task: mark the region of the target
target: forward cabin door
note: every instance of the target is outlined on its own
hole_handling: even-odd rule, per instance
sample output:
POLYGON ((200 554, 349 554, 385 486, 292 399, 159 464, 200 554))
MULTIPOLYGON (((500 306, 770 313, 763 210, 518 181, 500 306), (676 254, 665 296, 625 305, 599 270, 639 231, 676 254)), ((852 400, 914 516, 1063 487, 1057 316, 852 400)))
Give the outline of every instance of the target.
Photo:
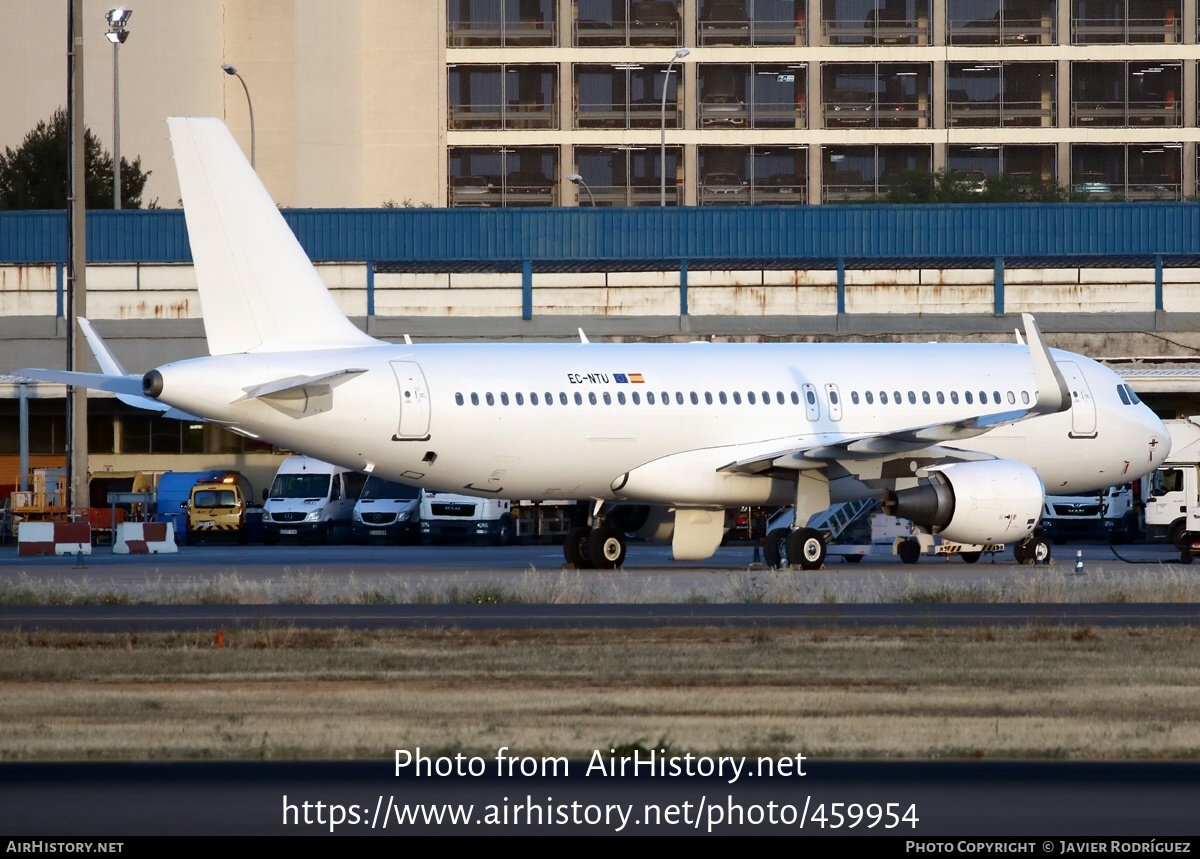
POLYGON ((1077 363, 1070 361, 1059 361, 1058 366, 1071 393, 1072 437, 1089 438, 1097 435, 1097 421, 1096 406, 1085 378, 1077 363))

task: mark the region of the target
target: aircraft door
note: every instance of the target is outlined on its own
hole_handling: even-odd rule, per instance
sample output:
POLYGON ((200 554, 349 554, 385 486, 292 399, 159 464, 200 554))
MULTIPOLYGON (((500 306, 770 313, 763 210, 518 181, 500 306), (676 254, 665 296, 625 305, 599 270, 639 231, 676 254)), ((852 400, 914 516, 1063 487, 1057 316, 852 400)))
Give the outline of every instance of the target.
POLYGON ((397 380, 400 398, 400 412, 397 432, 393 440, 421 440, 429 438, 430 412, 428 390, 423 372, 416 362, 408 361, 391 361, 391 365, 397 380))
POLYGON ((1094 437, 1097 433, 1096 407, 1085 377, 1077 363, 1069 361, 1061 361, 1058 365, 1071 393, 1072 401, 1071 413, 1072 419, 1071 437, 1094 437))
POLYGON ((802 387, 802 394, 806 409, 807 417, 810 422, 817 422, 820 418, 820 406, 816 388, 812 383, 805 383, 802 387))

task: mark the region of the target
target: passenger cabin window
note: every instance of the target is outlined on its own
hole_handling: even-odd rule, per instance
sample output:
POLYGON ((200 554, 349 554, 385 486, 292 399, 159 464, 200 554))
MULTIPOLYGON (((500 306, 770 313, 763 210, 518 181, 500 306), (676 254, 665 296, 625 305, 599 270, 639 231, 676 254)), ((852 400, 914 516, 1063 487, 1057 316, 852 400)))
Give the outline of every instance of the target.
POLYGON ((464 396, 460 393, 456 393, 455 398, 456 404, 460 406, 464 405, 464 396))

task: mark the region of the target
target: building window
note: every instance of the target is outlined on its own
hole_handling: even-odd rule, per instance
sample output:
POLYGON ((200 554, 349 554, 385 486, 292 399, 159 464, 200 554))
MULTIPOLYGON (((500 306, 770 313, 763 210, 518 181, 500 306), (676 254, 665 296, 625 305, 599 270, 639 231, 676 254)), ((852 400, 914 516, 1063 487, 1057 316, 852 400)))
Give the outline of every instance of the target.
POLYGON ((1073 44, 1124 44, 1147 43, 1172 44, 1181 42, 1182 9, 1179 0, 1088 0, 1073 0, 1071 25, 1073 44))
POLYGON ((1114 199, 1137 200, 1178 200, 1182 198, 1181 170, 1182 164, 1182 145, 1178 143, 1094 145, 1076 144, 1071 146, 1072 192, 1076 199, 1101 201, 1114 199))
POLYGON ((558 204, 559 194, 555 179, 558 174, 558 147, 452 147, 448 150, 449 166, 448 200, 451 207, 494 207, 554 206, 558 204))
MULTIPOLYGON (((660 152, 658 147, 636 146, 612 146, 608 147, 579 147, 575 149, 576 168, 593 194, 590 199, 582 188, 576 191, 579 205, 590 205, 593 199, 596 206, 658 206, 663 187, 659 172, 660 166, 660 152)), ((679 146, 668 146, 666 152, 666 201, 668 205, 680 205, 683 201, 682 169, 683 161, 683 148, 679 146)))
POLYGON ((952 46, 1016 46, 1057 44, 1055 24, 1056 20, 1056 0, 948 0, 947 7, 948 40, 952 46))
POLYGON ((807 202, 807 146, 751 147, 725 146, 700 146, 698 152, 698 168, 702 177, 698 203, 702 205, 745 204, 803 204, 807 202))
POLYGON ((698 67, 699 102, 698 107, 698 124, 701 129, 776 128, 807 128, 806 93, 807 66, 804 62, 779 64, 705 64, 698 67))
POLYGON ((897 45, 926 45, 930 43, 929 0, 888 0, 881 2, 874 0, 822 0, 822 45, 892 46, 897 45))
POLYGON ((1071 64, 1072 88, 1071 125, 1075 127, 1178 127, 1182 125, 1181 80, 1182 66, 1181 62, 1075 62, 1071 64))
POLYGON ((804 0, 698 0, 697 43, 702 46, 721 45, 805 45, 807 41, 806 8, 804 0))
MULTIPOLYGON (((975 181, 975 177, 983 177, 985 183, 978 186, 980 194, 987 190, 987 184, 998 179, 1014 186, 1028 186, 1030 199, 1037 199, 1040 185, 1057 183, 1055 148, 1053 144, 1039 145, 981 145, 956 145, 947 147, 947 169, 954 172, 964 174, 962 181, 970 183, 975 181)), ((964 186, 966 190, 975 191, 976 185, 964 186)))
POLYGON ((474 65, 454 64, 448 67, 447 127, 451 130, 511 129, 552 129, 558 127, 557 96, 557 65, 474 65))
POLYGON ((931 173, 932 149, 928 146, 881 145, 849 147, 822 146, 821 202, 853 202, 867 200, 886 195, 890 185, 902 181, 908 173, 931 173))
POLYGON ((946 123, 948 127, 1053 127, 1056 123, 1055 63, 982 63, 953 63, 947 65, 946 123))
POLYGON ((525 46, 551 46, 557 44, 556 15, 556 0, 447 0, 447 46, 452 47, 525 46))
POLYGON ((668 128, 682 127, 683 115, 678 99, 681 65, 675 64, 667 81, 667 64, 616 63, 603 65, 579 64, 574 66, 575 92, 575 127, 580 128, 661 128, 664 122, 663 105, 663 87, 666 83, 666 104, 665 123, 668 128))
POLYGON ((680 0, 574 0, 575 12, 573 44, 578 47, 651 46, 682 46, 681 5, 680 0))
POLYGON ((931 65, 926 63, 847 63, 823 65, 822 70, 823 119, 825 128, 926 128, 931 126, 930 93, 931 65))

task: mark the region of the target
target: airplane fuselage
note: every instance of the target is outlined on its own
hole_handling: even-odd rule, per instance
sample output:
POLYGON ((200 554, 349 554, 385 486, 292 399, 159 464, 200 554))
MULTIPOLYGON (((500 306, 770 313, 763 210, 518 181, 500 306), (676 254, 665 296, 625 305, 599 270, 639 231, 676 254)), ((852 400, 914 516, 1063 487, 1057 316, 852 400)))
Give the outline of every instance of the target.
MULTIPOLYGON (((569 497, 712 506, 789 502, 795 483, 777 475, 717 473, 724 465, 771 449, 817 446, 820 442, 1028 409, 1038 395, 1027 347, 1011 344, 693 344, 381 345, 377 347, 228 355, 161 366, 161 402, 226 423, 232 428, 334 463, 439 490, 533 499, 569 497), (334 387, 285 400, 244 399, 252 386, 288 376, 311 376, 351 368, 365 371, 334 387), (623 488, 620 477, 683 450, 689 457, 678 478, 652 488, 623 488)), ((1029 463, 1050 493, 1085 491, 1122 482, 1152 471, 1168 449, 1166 431, 1144 405, 1128 401, 1115 374, 1083 356, 1055 350, 1053 355, 1071 391, 1071 409, 998 428, 953 446, 1029 463)))

